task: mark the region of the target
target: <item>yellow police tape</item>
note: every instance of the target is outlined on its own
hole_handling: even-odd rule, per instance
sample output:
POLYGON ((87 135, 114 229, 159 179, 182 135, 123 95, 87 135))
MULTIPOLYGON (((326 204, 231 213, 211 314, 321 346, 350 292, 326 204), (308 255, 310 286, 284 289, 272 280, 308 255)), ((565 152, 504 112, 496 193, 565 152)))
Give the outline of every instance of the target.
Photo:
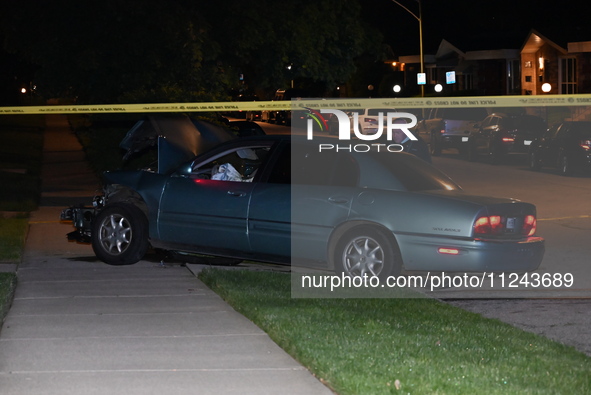
POLYGON ((407 98, 305 99, 296 99, 288 101, 214 102, 172 103, 116 104, 70 105, 0 107, 0 114, 59 114, 104 113, 145 113, 168 112, 193 112, 291 110, 307 108, 317 109, 328 108, 345 110, 349 109, 372 108, 386 108, 405 109, 467 107, 511 107, 552 106, 586 106, 591 105, 591 94, 577 94, 579 95, 515 96, 501 96, 441 97, 407 98))

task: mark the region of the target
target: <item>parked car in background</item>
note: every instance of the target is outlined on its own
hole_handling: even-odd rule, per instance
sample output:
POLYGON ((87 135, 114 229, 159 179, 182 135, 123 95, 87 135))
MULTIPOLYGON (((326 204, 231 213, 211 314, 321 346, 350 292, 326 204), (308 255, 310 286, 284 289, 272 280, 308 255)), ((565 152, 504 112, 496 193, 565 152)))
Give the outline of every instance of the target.
MULTIPOLYGON (((236 110, 238 111, 233 111, 226 114, 228 116, 234 118, 240 119, 244 119, 249 121, 253 121, 260 120, 260 112, 254 111, 250 111, 236 110), (258 113, 258 116, 255 115, 258 113)), ((240 94, 233 98, 233 101, 245 102, 252 101, 258 101, 259 99, 257 95, 251 94, 240 94)))
MULTIPOLYGON (((265 110, 261 112, 261 121, 283 125, 291 125, 292 110, 265 110)), ((284 89, 277 90, 272 101, 286 101, 301 98, 309 98, 309 94, 306 90, 294 88, 284 89)))
POLYGON ((456 107, 452 108, 435 108, 429 109, 426 117, 418 122, 415 130, 430 147, 431 155, 436 156, 441 155, 442 150, 446 148, 452 148, 456 149, 462 154, 467 153, 467 144, 470 132, 473 130, 475 124, 487 117, 488 113, 485 108, 465 108, 456 107))
POLYGON ((228 129, 235 133, 239 137, 247 137, 260 135, 264 135, 266 134, 260 125, 254 122, 245 120, 240 120, 230 121, 226 119, 225 123, 228 127, 228 129))
POLYGON ((387 113, 397 112, 397 110, 392 108, 370 108, 366 109, 354 110, 348 112, 352 127, 357 125, 359 133, 366 135, 371 135, 376 133, 380 126, 384 132, 386 129, 387 113), (382 125, 380 125, 379 113, 383 113, 382 125))
POLYGON ((481 154, 484 154, 490 158, 491 163, 496 163, 501 160, 503 156, 509 153, 527 153, 532 142, 543 135, 547 128, 546 123, 543 118, 532 115, 523 115, 499 113, 493 113, 488 116, 481 122, 476 124, 474 129, 470 132, 468 142, 468 158, 473 161, 478 159, 481 154))
MULTIPOLYGON (((167 123, 171 130, 159 129, 156 143, 150 130, 135 126, 126 137, 127 142, 157 146, 160 160, 156 169, 106 172, 103 194, 97 197, 93 207, 74 206, 63 211, 62 218, 72 220, 77 230, 69 235, 71 239, 90 242, 97 257, 107 263, 117 265, 132 264, 143 258, 150 247, 177 252, 292 264, 303 263, 350 276, 377 276, 383 279, 399 273, 403 267, 410 270, 453 271, 532 271, 538 268, 544 253, 544 240, 536 235, 536 209, 534 205, 512 199, 469 195, 438 169, 413 155, 376 149, 364 152, 329 150, 319 151, 318 144, 333 145, 335 138, 308 139, 282 135, 232 138, 218 134, 224 142, 204 151, 196 147, 212 129, 207 124, 186 122, 179 118, 180 127, 167 123), (166 139, 168 132, 174 132, 176 139, 166 139)), ((136 151, 134 144, 127 144, 128 149, 136 151)))
POLYGON ((554 167, 558 169, 561 174, 567 176, 581 170, 589 170, 591 167, 591 122, 585 121, 573 121, 556 124, 552 127, 541 137, 533 142, 529 151, 529 165, 532 170, 539 170, 545 166, 554 167))

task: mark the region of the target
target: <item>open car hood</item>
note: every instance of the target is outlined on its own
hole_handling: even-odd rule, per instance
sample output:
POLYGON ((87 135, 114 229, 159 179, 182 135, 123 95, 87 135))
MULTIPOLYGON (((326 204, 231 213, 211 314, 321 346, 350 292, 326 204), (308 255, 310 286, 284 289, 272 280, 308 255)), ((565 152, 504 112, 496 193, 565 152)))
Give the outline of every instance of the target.
POLYGON ((223 142, 236 138, 231 131, 221 126, 208 122, 192 119, 185 115, 150 115, 139 121, 131 128, 121 142, 119 146, 127 152, 122 159, 126 160, 135 154, 157 145, 158 149, 158 173, 166 173, 176 168, 183 163, 223 142))

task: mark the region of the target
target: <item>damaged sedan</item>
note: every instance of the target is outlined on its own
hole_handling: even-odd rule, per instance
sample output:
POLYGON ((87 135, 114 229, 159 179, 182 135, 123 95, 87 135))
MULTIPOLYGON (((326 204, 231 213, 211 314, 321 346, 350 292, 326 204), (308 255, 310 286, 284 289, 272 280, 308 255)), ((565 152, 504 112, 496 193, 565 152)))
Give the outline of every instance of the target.
POLYGON ((132 264, 142 259, 150 248, 181 253, 319 267, 352 276, 374 275, 382 278, 398 274, 402 270, 459 271, 469 272, 490 271, 523 272, 537 270, 544 256, 544 239, 536 235, 536 210, 534 205, 516 200, 469 195, 441 171, 410 154, 384 151, 352 152, 323 152, 306 140, 288 136, 255 136, 238 138, 213 125, 179 116, 170 118, 151 117, 131 129, 121 146, 133 153, 150 145, 159 148, 157 165, 148 169, 105 173, 104 195, 96 197, 92 207, 70 207, 62 212, 62 220, 72 220, 76 230, 68 235, 70 240, 90 242, 97 257, 108 264, 119 265, 132 264))

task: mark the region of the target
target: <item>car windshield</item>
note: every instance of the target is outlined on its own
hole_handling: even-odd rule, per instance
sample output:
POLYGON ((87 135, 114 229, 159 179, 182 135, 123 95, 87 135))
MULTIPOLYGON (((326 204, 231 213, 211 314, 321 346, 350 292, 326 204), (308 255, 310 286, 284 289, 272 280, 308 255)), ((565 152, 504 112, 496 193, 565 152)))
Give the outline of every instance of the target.
POLYGON ((462 190, 459 186, 446 175, 431 165, 420 159, 408 154, 396 154, 385 152, 372 152, 371 155, 401 183, 406 190, 411 191, 450 190, 462 190))

